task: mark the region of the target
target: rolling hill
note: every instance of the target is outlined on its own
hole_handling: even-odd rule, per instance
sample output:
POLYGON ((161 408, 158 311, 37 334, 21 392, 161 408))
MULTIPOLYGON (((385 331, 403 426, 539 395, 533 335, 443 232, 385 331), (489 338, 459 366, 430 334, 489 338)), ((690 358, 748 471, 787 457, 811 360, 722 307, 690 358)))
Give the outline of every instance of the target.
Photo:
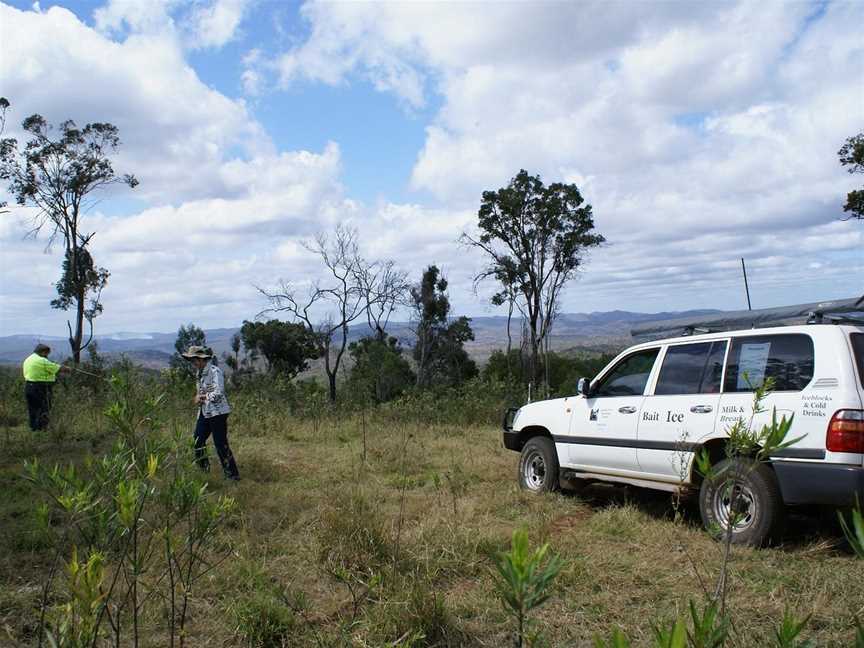
MULTIPOLYGON (((630 330, 634 324, 684 317, 695 317, 722 312, 714 310, 693 310, 682 312, 641 313, 624 311, 561 314, 556 322, 551 341, 552 348, 561 351, 571 350, 600 352, 617 350, 631 343, 630 330)), ((119 332, 96 336, 100 352, 110 357, 125 355, 137 363, 152 368, 165 367, 174 351, 175 332, 119 332)), ((33 333, 0 337, 0 364, 19 364, 30 353, 38 341, 52 346, 52 358, 62 358, 69 353, 66 338, 33 333)), ((506 317, 473 317, 471 323, 476 339, 467 346, 470 354, 481 363, 496 349, 504 348, 507 344, 506 317)), ((218 356, 229 350, 231 338, 240 328, 205 329, 207 341, 218 356)), ((412 345, 413 335, 409 322, 394 322, 389 329, 390 334, 396 336, 407 347, 412 345)), ((365 323, 350 327, 350 339, 357 340, 369 331, 365 323)), ((520 323, 515 317, 511 325, 514 345, 518 344, 520 323)))

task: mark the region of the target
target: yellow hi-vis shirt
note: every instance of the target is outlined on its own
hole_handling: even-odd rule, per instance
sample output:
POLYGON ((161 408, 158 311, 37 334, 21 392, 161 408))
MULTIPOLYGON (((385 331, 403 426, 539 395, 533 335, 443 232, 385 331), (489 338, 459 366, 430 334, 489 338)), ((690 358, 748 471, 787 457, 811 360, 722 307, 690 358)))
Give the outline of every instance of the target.
POLYGON ((22 368, 25 381, 34 382, 55 382, 57 374, 61 366, 33 352, 24 362, 22 368))

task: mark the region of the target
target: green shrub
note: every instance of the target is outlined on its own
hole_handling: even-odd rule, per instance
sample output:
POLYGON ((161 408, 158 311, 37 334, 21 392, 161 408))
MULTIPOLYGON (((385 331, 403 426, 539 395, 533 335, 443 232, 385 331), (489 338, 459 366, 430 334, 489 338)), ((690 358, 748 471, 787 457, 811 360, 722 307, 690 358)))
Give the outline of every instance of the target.
POLYGON ((349 345, 349 352, 354 362, 351 368, 347 385, 347 392, 362 405, 390 401, 397 397, 416 382, 416 377, 397 338, 380 339, 373 337, 365 337, 349 345))
POLYGON ((388 533, 388 528, 380 511, 360 488, 347 493, 337 495, 332 504, 321 512, 320 525, 318 529, 319 561, 328 569, 341 569, 353 574, 367 575, 376 573, 391 563, 395 555, 395 549, 388 533))
POLYGON ((849 522, 842 512, 838 512, 838 516, 843 533, 850 547, 858 558, 864 560, 864 519, 860 507, 860 503, 856 501, 856 504, 849 514, 849 522))
POLYGON ((420 647, 460 647, 470 643, 469 638, 449 612, 442 595, 437 592, 433 582, 415 573, 405 577, 398 586, 390 589, 385 597, 368 610, 369 638, 373 645, 392 645, 420 647))
POLYGON ((548 600, 551 595, 551 585, 563 567, 563 561, 557 556, 547 557, 549 546, 548 542, 532 552, 529 548, 528 534, 523 528, 513 533, 510 551, 500 553, 495 557, 496 583, 499 595, 506 612, 513 617, 517 625, 514 644, 519 648, 530 638, 528 613, 548 600))
POLYGON ((302 625, 291 610, 282 602, 267 593, 256 592, 241 599, 232 609, 236 625, 235 632, 245 645, 251 648, 284 648, 298 645, 294 638, 302 632, 302 625))
MULTIPOLYGON (((548 352, 548 371, 550 396, 562 396, 575 394, 576 384, 579 378, 593 379, 608 363, 615 354, 566 355, 556 352, 548 352)), ((527 357, 523 357, 519 349, 512 349, 509 354, 502 350, 497 350, 492 353, 483 371, 483 378, 491 382, 501 382, 519 386, 527 393, 527 357)), ((546 372, 545 363, 541 355, 539 374, 545 376, 546 372)))

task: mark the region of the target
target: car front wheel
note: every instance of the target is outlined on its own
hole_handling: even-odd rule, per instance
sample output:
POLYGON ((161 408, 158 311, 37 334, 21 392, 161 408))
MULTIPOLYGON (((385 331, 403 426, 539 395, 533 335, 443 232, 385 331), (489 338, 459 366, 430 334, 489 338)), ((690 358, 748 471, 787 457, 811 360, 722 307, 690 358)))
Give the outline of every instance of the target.
POLYGON ((557 490, 559 486, 559 466, 555 447, 551 439, 544 437, 535 437, 528 441, 523 448, 521 453, 518 474, 520 487, 524 490, 537 493, 557 490))
POLYGON ((768 466, 746 458, 736 458, 722 461, 713 467, 713 473, 702 482, 699 499, 701 516, 705 528, 719 539, 725 539, 730 526, 732 530, 731 542, 756 546, 766 543, 780 528, 784 512, 782 497, 773 471, 768 466))

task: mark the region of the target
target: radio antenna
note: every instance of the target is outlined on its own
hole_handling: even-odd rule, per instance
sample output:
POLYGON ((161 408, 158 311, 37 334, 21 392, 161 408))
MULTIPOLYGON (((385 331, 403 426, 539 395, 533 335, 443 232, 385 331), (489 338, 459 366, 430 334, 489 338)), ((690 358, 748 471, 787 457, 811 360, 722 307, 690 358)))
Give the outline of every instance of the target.
POLYGON ((744 258, 742 256, 741 262, 745 287, 746 297, 747 297, 748 311, 752 310, 751 302, 749 293, 749 289, 744 258))

